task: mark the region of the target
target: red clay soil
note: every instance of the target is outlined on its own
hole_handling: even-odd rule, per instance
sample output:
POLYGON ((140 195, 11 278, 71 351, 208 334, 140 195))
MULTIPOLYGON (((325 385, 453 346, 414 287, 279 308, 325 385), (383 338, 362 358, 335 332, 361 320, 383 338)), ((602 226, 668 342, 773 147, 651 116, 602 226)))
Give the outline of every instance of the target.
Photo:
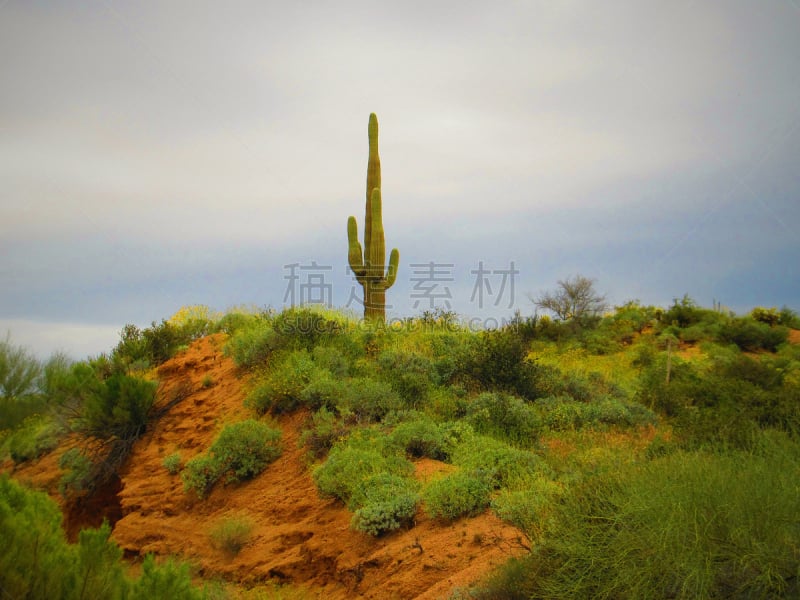
MULTIPOLYGON (((525 552, 523 535, 488 512, 476 517, 446 524, 429 519, 421 509, 412 528, 375 538, 350 529, 351 513, 338 501, 320 498, 311 478, 305 451, 298 447, 299 432, 309 413, 297 413, 277 420, 283 432, 283 455, 260 475, 247 483, 216 487, 203 501, 184 491, 180 475, 170 475, 162 463, 165 457, 177 451, 184 462, 209 448, 223 424, 252 417, 243 404, 246 379, 222 353, 224 336, 218 335, 198 340, 188 350, 158 368, 160 405, 175 402, 136 444, 122 473, 118 490, 111 488, 98 506, 73 508, 67 526, 76 531, 81 519, 95 526, 105 515, 114 523, 113 536, 130 559, 151 552, 161 555, 177 555, 194 563, 202 577, 221 578, 249 587, 268 581, 292 583, 309 590, 309 596, 330 600, 356 598, 396 599, 447 597, 453 588, 468 586, 511 557, 525 552), (235 557, 211 545, 209 530, 222 518, 245 516, 255 524, 249 541, 235 557)), ((54 494, 60 474, 56 464, 60 450, 17 470, 14 475, 54 494)), ((454 467, 425 458, 416 463, 418 477, 424 482, 454 467)))

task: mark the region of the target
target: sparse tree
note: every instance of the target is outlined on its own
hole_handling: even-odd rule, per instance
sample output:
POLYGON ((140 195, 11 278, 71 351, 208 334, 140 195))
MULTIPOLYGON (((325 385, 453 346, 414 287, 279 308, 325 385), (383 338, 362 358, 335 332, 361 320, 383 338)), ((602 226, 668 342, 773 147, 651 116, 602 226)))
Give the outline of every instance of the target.
POLYGON ((605 295, 601 295, 594 289, 595 280, 581 275, 577 275, 558 282, 558 289, 546 292, 538 297, 528 296, 538 308, 551 311, 560 319, 565 321, 572 320, 579 320, 600 315, 607 307, 605 295))

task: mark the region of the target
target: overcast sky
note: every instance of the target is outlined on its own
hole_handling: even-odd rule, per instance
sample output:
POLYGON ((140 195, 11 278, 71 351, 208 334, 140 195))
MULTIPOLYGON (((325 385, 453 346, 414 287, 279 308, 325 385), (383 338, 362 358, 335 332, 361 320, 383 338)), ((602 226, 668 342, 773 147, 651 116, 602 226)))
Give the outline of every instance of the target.
POLYGON ((388 295, 392 315, 409 315, 446 303, 463 315, 482 319, 534 313, 526 294, 537 294, 578 273, 594 278, 613 304, 633 299, 663 307, 687 293, 704 307, 718 301, 741 313, 757 305, 800 308, 800 8, 798 0, 663 2, 469 2, 124 2, 0 0, 0 330, 43 356, 60 348, 79 358, 111 349, 123 324, 159 322, 186 304, 205 304, 220 310, 239 304, 279 307, 325 287, 334 306, 351 305, 352 280, 346 269, 346 218, 353 213, 363 228, 368 114, 379 118, 386 245, 400 249, 401 273, 388 295))

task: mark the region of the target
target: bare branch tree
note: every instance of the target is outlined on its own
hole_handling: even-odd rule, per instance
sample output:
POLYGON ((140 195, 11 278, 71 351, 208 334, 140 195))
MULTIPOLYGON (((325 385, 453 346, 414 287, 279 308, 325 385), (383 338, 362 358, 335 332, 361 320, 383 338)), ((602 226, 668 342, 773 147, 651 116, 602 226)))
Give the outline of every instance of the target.
POLYGON ((606 310, 607 306, 605 295, 600 295, 594 288, 595 280, 581 275, 577 275, 558 282, 558 289, 546 292, 536 298, 529 296, 537 307, 553 312, 561 320, 579 320, 583 318, 597 316, 606 310))

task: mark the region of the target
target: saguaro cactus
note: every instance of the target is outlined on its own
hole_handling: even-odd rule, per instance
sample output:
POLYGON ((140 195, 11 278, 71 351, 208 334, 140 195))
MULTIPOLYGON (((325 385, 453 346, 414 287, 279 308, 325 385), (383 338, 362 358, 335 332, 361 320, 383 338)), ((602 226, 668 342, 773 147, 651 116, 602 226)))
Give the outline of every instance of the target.
POLYGON ((369 140, 369 153, 367 175, 365 228, 363 249, 358 239, 357 224, 354 216, 349 216, 347 226, 349 250, 348 255, 349 265, 363 289, 364 309, 364 318, 370 321, 385 322, 385 293, 394 283, 397 275, 399 260, 399 252, 395 247, 390 254, 388 269, 385 264, 385 240, 382 219, 381 183, 380 162, 378 148, 378 126, 376 114, 372 113, 369 118, 368 134, 369 140))

